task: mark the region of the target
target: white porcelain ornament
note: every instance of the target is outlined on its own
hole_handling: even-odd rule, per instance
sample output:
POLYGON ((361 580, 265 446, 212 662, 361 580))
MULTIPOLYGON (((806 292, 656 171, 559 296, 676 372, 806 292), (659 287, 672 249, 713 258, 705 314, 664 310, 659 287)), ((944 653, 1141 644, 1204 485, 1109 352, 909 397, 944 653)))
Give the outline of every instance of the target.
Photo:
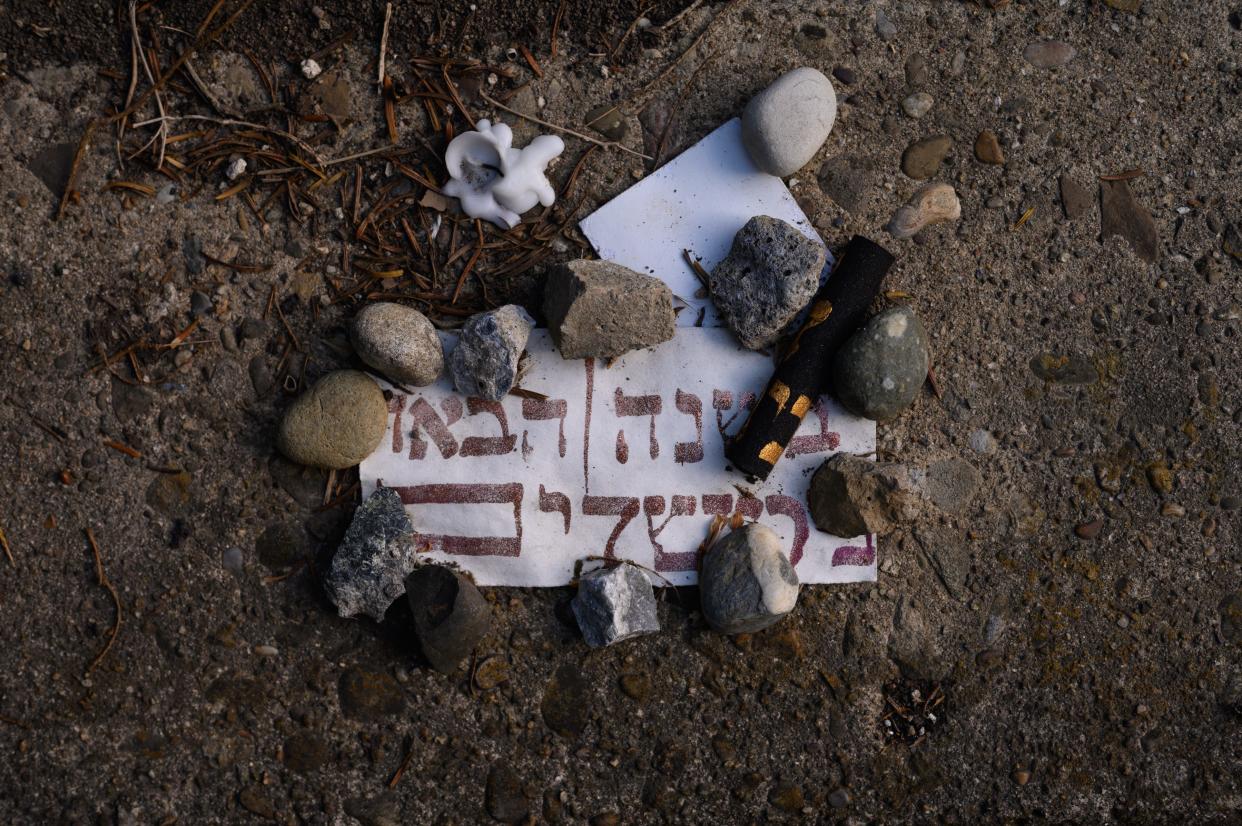
POLYGON ((499 121, 493 126, 488 119, 480 119, 476 125, 477 131, 464 132, 451 141, 444 158, 451 179, 442 189, 444 195, 458 198, 465 213, 471 217, 486 220, 508 229, 518 224, 522 213, 539 204, 550 206, 555 202, 555 191, 545 175, 546 166, 564 150, 563 139, 550 135, 537 136, 525 149, 512 148, 512 129, 499 121))

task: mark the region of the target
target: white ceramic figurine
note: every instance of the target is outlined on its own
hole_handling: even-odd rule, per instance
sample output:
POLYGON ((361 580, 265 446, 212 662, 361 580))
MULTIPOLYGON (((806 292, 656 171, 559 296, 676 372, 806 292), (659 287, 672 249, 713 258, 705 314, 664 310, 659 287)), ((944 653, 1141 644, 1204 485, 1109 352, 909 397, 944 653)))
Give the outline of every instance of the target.
POLYGON ((444 161, 452 179, 443 187, 443 194, 459 199, 464 212, 471 217, 486 220, 508 229, 519 223, 521 214, 536 205, 551 206, 555 200, 555 191, 545 175, 546 166, 564 150, 562 138, 550 135, 537 136, 525 149, 512 148, 512 130, 505 124, 482 119, 477 122, 477 131, 465 132, 450 141, 444 161))

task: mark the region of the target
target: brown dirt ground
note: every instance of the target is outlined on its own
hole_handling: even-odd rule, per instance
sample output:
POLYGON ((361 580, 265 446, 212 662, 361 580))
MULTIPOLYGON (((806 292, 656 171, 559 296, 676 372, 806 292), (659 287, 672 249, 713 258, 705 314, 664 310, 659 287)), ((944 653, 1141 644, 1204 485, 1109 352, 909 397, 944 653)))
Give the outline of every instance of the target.
MULTIPOLYGON (((907 292, 932 336, 939 389, 880 431, 881 456, 922 465, 951 455, 971 460, 985 484, 968 508, 883 539, 878 584, 805 590, 794 615, 769 632, 733 640, 707 630, 691 589, 661 604, 662 634, 589 652, 565 611, 570 590, 488 589, 496 624, 477 654, 507 669, 508 680, 486 690, 426 668, 399 605, 383 624, 337 619, 307 563, 332 550, 352 505, 321 509, 327 479, 274 456, 274 423, 307 380, 354 361, 343 332, 358 299, 331 300, 357 276, 341 271, 353 200, 326 187, 318 217, 297 223, 278 199, 260 222, 235 199, 218 200, 220 169, 168 202, 108 188, 107 181, 167 182, 139 160, 120 168, 110 129, 85 154, 67 215, 53 221, 74 148, 87 123, 125 101, 130 48, 113 3, 0 1, 0 522, 16 564, 0 563, 0 814, 3 823, 479 823, 504 796, 515 816, 560 822, 1233 823, 1242 817, 1242 545, 1240 541, 1242 261, 1229 254, 1228 227, 1242 223, 1242 11, 1235 2, 1142 0, 1133 14, 1084 0, 1060 2, 701 3, 664 28, 686 3, 661 3, 609 59, 642 3, 568 3, 551 56, 552 2, 395 2, 389 61, 399 82, 413 89, 409 58, 443 47, 505 69, 494 88, 515 107, 576 128, 591 107, 618 103, 634 150, 665 140, 664 160, 706 133, 788 67, 855 70, 827 146, 789 185, 834 248, 857 232, 881 239, 900 256, 888 286, 907 292), (1097 206, 1073 222, 1062 213, 1056 180, 1066 172, 1094 193, 1096 176, 1138 168, 1130 185, 1160 231, 1158 260, 1146 263, 1120 238, 1101 240, 1097 206), (917 185, 899 172, 908 142, 940 132, 955 146, 938 177, 957 187, 963 218, 899 243, 881 229, 917 185), (838 155, 871 172, 862 204, 849 214, 819 191, 815 171, 838 155), (886 737, 883 719, 914 690, 946 698, 923 736, 886 737), (1044 381, 1030 367, 1041 354, 1074 355, 1096 371, 1089 385, 1044 381), (182 345, 99 370, 98 359, 138 339, 167 343, 190 323, 192 294, 201 315, 182 345), (1073 44, 1078 56, 1064 69, 1037 72, 1021 59, 1025 45, 1051 37, 1073 44), (85 529, 92 530, 124 614, 117 640, 93 671, 88 668, 111 634, 114 602, 98 581, 85 529), (188 265, 187 236, 215 259, 272 265, 259 273, 188 265), (999 133, 1007 164, 980 165, 970 149, 982 128, 999 133), (934 95, 933 110, 914 121, 898 105, 915 88, 934 95), (898 26, 892 41, 876 37, 876 7, 898 26), (584 730, 565 738, 547 724, 567 717, 584 730), (544 76, 505 50, 529 47, 544 76), (241 573, 222 565, 228 548, 242 549, 241 573), (1089 540, 1074 528, 1101 520, 1089 540)), ((329 158, 385 145, 385 122, 372 78, 384 3, 323 4, 328 29, 307 3, 258 3, 195 61, 209 79, 248 49, 276 76, 280 108, 302 93, 296 62, 353 30, 353 40, 325 60, 349 84, 349 123, 293 122, 329 158)), ((543 265, 586 248, 572 222, 649 171, 634 156, 598 149, 584 163, 573 193, 545 218, 549 256, 503 278, 490 258, 468 282, 465 305, 537 295, 543 265)), ((407 163, 436 173, 444 141, 414 100, 396 114, 407 163)), ((165 67, 211 4, 194 1, 144 11, 144 32, 158 23, 165 67)), ((164 101, 177 115, 210 111, 185 85, 164 101)), ((589 147, 572 138, 553 175, 562 184, 589 147)), ((372 195, 389 180, 384 159, 367 159, 363 176, 372 195)), ((452 289, 460 260, 431 289, 452 289)), ((269 108, 267 125, 292 122, 269 108)))

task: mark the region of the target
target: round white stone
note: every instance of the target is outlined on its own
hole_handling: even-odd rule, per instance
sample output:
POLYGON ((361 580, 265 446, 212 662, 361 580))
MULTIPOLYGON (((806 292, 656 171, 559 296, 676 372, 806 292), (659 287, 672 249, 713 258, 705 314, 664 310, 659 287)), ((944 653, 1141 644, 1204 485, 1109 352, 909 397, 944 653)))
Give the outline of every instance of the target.
POLYGON ((743 142, 757 166, 764 171, 782 177, 793 174, 807 164, 826 140, 834 124, 837 107, 835 91, 830 80, 821 72, 809 67, 801 67, 783 75, 749 101, 742 116, 742 132, 743 142))

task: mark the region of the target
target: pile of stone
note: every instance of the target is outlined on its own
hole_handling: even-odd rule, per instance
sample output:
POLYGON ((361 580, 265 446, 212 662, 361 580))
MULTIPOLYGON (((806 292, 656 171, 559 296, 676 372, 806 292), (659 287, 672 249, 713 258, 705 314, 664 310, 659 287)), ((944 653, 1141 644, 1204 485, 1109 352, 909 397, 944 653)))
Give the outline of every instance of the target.
MULTIPOLYGON (((404 594, 423 653, 434 669, 453 672, 489 631, 491 607, 469 578, 447 567, 420 563, 411 521, 397 492, 381 487, 361 505, 324 575, 324 589, 343 617, 366 616, 381 622, 404 594)), ((495 402, 520 387, 533 319, 521 306, 508 305, 469 317, 447 351, 431 322, 416 309, 380 302, 360 311, 349 330, 356 354, 365 365, 397 386, 427 386, 447 373, 458 393, 495 402)), ((729 254, 709 272, 705 283, 721 319, 744 348, 781 350, 821 286, 826 258, 824 246, 795 227, 773 217, 757 215, 736 232, 729 254)), ((575 260, 550 269, 542 309, 554 343, 564 359, 611 359, 670 340, 675 332, 674 298, 665 282, 608 261, 575 260)), ((885 533, 914 522, 965 488, 960 467, 916 469, 839 453, 824 463, 813 476, 807 502, 816 528, 843 537, 885 533)), ((775 624, 795 609, 801 585, 777 533, 754 522, 737 527, 710 545, 702 555, 699 582, 703 617, 710 627, 724 634, 753 633, 775 624)), ((893 305, 861 324, 824 363, 834 395, 852 413, 882 422, 911 408, 928 376, 930 361, 926 331, 911 308, 893 305)), ((351 468, 376 449, 385 432, 388 408, 378 384, 364 372, 343 369, 326 375, 288 409, 280 426, 278 448, 294 462, 330 469, 351 468)), ((816 69, 796 68, 750 100, 742 116, 742 141, 759 169, 779 177, 797 173, 820 152, 836 120, 836 95, 831 81, 816 69)), ((635 564, 621 563, 582 573, 571 608, 587 645, 596 649, 660 630, 658 605, 650 577, 635 564)), ((935 224, 958 220, 962 208, 951 185, 928 181, 895 212, 887 230, 896 239, 910 239, 935 224)), ((934 178, 952 142, 936 135, 909 147, 902 168, 916 181, 934 178)), ((832 197, 857 204, 856 179, 834 166, 825 179, 842 191, 832 197)), ((914 94, 903 104, 911 117, 921 117, 932 103, 914 94)), ((976 151, 993 158, 989 144, 981 138, 976 151)))

